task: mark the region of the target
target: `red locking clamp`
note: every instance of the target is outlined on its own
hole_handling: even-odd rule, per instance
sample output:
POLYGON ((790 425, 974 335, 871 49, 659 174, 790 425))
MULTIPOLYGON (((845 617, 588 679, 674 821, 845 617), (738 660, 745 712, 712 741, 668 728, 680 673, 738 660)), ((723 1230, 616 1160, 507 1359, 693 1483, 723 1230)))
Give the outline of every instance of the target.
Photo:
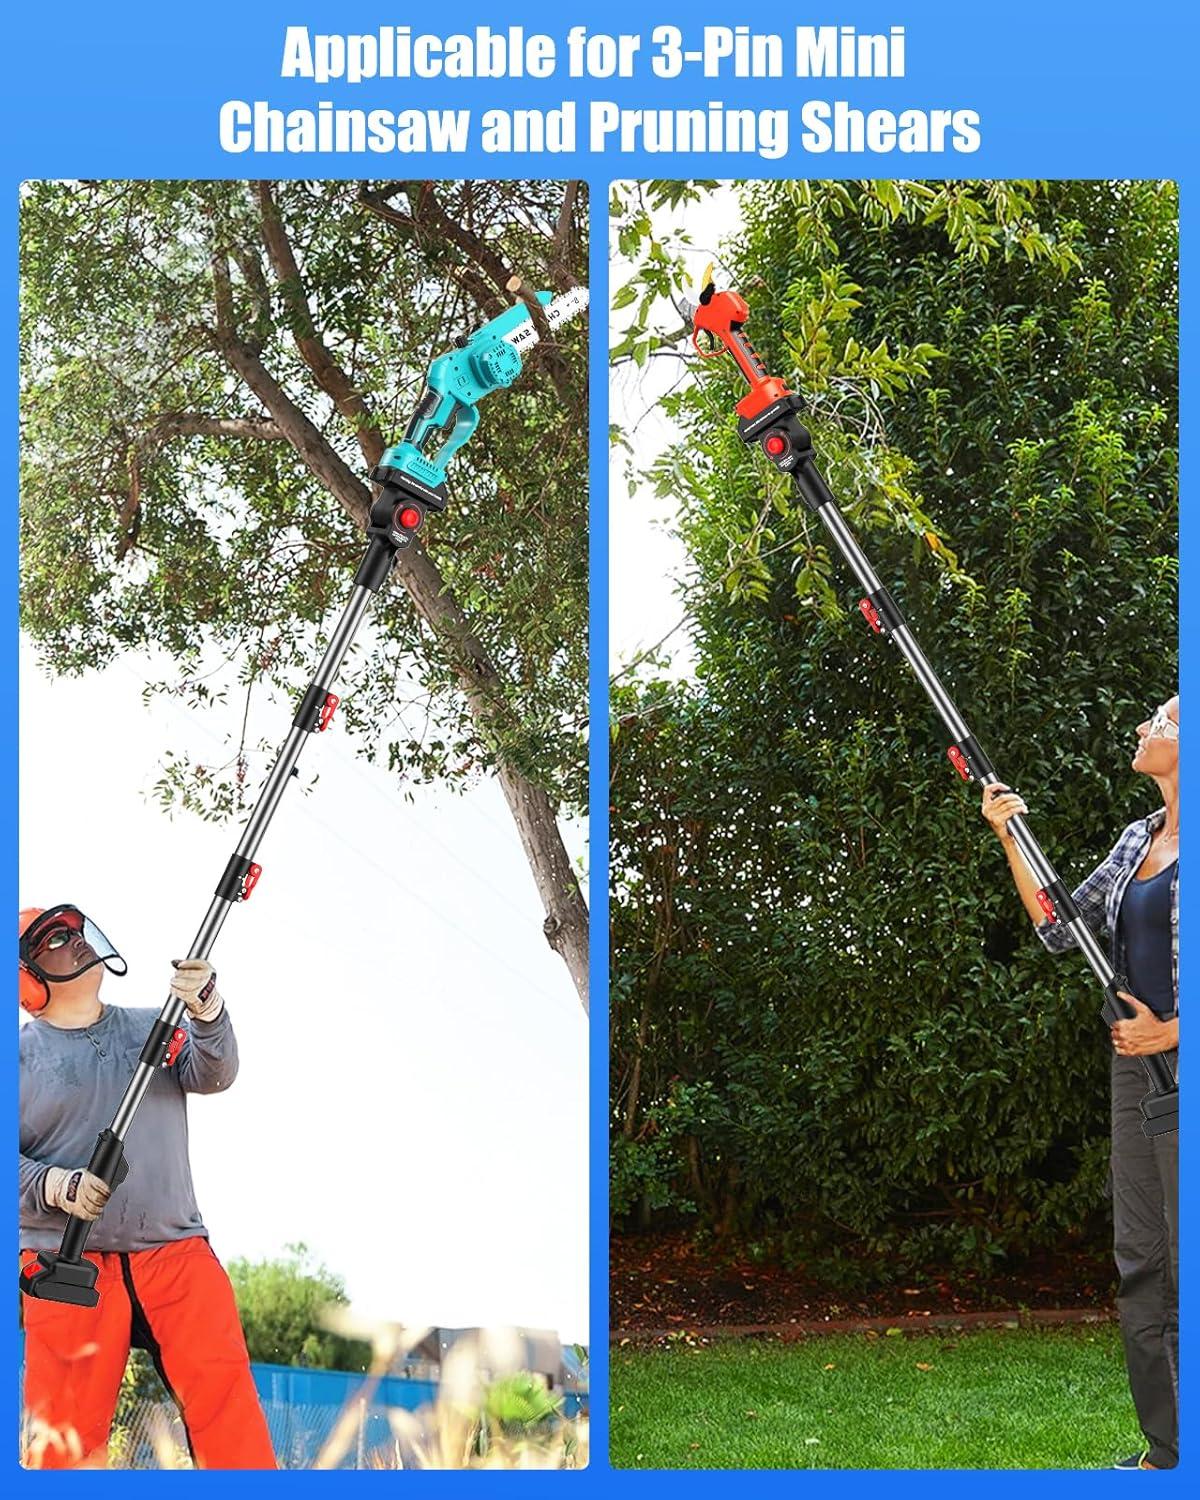
POLYGON ((245 856, 236 853, 231 856, 215 892, 216 896, 230 903, 240 902, 248 899, 262 872, 262 867, 245 856))
POLYGON ((869 598, 863 598, 859 604, 859 608, 867 622, 875 633, 880 633, 882 629, 882 623, 877 610, 869 598))
POLYGON ((173 1065, 186 1040, 187 1034, 183 1028, 176 1028, 173 1033, 166 1049, 162 1066, 168 1068, 173 1065))
POLYGON ((972 773, 967 759, 957 745, 952 745, 947 751, 948 758, 962 779, 968 781, 972 779, 972 773))
POLYGON ((320 709, 317 727, 318 732, 323 732, 328 726, 341 699, 333 693, 327 693, 320 709))
POLYGON ((1045 889, 1039 889, 1036 894, 1037 902, 1051 924, 1057 922, 1057 912, 1053 901, 1045 889))

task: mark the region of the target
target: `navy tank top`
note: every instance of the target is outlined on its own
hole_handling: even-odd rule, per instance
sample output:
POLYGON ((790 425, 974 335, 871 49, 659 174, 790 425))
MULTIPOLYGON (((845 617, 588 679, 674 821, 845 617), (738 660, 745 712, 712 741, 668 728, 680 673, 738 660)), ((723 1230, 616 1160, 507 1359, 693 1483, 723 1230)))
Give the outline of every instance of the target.
POLYGON ((1122 897, 1118 926, 1130 992, 1151 1008, 1161 1019, 1175 1012, 1173 976, 1171 914, 1171 886, 1178 864, 1176 860, 1152 877, 1144 879, 1131 878, 1122 897))

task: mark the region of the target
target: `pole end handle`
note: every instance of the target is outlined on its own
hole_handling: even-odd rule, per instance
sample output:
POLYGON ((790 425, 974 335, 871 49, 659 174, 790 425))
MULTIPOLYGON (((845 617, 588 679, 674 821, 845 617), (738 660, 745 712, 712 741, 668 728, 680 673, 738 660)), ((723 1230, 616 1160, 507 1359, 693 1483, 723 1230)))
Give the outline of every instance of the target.
POLYGON ((1151 1092, 1141 1101, 1142 1126, 1143 1134, 1149 1138, 1178 1131, 1178 1088, 1167 1093, 1151 1092))
POLYGON ((21 1291, 29 1297, 82 1307, 95 1307, 100 1300, 96 1285, 99 1267, 87 1259, 69 1260, 52 1251, 40 1251, 34 1260, 29 1262, 22 1268, 19 1279, 21 1291))

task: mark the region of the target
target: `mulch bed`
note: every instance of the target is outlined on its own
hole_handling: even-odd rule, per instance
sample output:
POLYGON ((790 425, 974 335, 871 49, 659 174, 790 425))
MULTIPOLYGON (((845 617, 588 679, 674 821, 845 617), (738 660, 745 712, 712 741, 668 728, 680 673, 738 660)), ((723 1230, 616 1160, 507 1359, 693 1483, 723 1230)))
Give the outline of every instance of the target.
POLYGON ((1088 1321, 1111 1314, 1115 1277, 1110 1260, 1071 1252, 995 1272, 985 1280, 973 1275, 919 1279, 852 1294, 831 1292, 801 1268, 762 1265, 737 1252, 699 1251, 686 1235, 626 1235, 613 1237, 610 1248, 610 1324, 613 1340, 653 1340, 684 1333, 706 1336, 783 1336, 818 1331, 886 1330, 889 1326, 932 1327, 1088 1321))

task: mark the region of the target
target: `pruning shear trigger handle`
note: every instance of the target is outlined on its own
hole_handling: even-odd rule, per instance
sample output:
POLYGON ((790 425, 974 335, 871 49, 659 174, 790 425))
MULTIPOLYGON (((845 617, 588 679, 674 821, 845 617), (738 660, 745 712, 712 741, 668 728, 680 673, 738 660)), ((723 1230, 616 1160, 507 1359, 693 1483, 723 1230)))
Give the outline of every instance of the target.
POLYGON ((700 328, 693 331, 692 343, 697 353, 701 358, 710 359, 719 357, 725 352, 724 347, 711 331, 707 329, 700 328), (707 340, 707 349, 700 343, 701 334, 705 335, 707 340))

